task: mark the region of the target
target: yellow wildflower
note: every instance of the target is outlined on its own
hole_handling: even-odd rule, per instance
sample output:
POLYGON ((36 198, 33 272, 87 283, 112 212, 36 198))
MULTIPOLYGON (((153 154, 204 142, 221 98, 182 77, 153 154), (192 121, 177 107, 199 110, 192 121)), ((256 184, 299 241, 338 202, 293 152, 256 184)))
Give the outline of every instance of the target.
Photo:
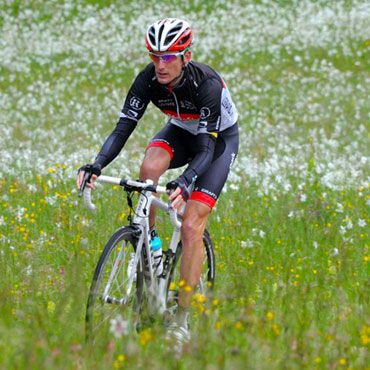
POLYGON ((240 330, 242 330, 243 326, 242 322, 238 321, 235 323, 235 329, 240 330))
POLYGON ((186 284, 185 280, 181 280, 179 283, 179 286, 180 288, 185 286, 186 284))
POLYGON ((339 364, 342 365, 346 365, 347 364, 347 360, 345 358, 341 358, 339 361, 339 364))

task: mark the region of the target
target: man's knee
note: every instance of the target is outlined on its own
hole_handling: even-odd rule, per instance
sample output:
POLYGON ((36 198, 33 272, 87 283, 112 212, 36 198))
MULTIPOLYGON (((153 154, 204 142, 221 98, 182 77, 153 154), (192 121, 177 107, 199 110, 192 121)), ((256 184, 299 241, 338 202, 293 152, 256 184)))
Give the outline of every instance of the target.
POLYGON ((193 201, 188 201, 191 203, 186 206, 190 208, 185 211, 185 212, 182 224, 182 235, 185 240, 202 240, 205 227, 210 211, 209 207, 202 203, 193 201))
POLYGON ((147 177, 144 179, 160 176, 163 172, 160 171, 160 169, 155 161, 152 161, 148 159, 147 159, 142 163, 140 171, 141 175, 147 177))
POLYGON ((187 239, 191 238, 195 238, 199 239, 199 237, 202 237, 203 232, 203 228, 197 223, 195 219, 184 219, 182 223, 182 227, 181 229, 183 237, 187 239))

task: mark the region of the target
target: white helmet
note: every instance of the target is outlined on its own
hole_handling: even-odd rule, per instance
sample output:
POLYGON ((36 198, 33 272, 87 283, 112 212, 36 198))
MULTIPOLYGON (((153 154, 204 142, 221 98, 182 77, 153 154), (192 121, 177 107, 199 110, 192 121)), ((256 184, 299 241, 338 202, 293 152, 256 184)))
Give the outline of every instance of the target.
POLYGON ((194 41, 193 31, 188 22, 180 19, 170 18, 165 18, 167 19, 160 20, 152 24, 148 29, 145 35, 146 44, 149 51, 183 51, 189 47, 194 41))

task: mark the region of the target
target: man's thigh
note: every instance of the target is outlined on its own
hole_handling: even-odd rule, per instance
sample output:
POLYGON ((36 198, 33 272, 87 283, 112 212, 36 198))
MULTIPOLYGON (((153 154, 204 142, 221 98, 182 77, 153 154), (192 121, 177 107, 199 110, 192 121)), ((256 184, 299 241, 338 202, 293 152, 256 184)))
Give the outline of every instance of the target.
POLYGON ((147 150, 153 148, 161 148, 167 151, 170 156, 170 164, 169 168, 177 168, 182 166, 188 163, 191 159, 191 151, 190 153, 191 146, 194 141, 194 136, 188 132, 172 124, 168 123, 160 132, 158 132, 148 145, 147 150))

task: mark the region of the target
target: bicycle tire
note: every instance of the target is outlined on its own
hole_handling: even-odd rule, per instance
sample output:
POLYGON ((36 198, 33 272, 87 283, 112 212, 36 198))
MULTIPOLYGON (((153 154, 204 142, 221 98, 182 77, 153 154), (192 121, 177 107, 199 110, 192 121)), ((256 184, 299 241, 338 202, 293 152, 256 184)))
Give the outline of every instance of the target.
MULTIPOLYGON (((214 287, 215 279, 215 254, 212 240, 208 231, 206 229, 203 235, 204 253, 203 269, 197 289, 200 294, 206 297, 210 295, 214 287)), ((169 274, 167 286, 167 309, 169 313, 174 313, 177 307, 179 289, 180 271, 179 261, 182 253, 182 241, 180 240, 177 247, 176 254, 173 259, 169 274)))
POLYGON ((129 225, 120 229, 109 239, 101 255, 95 270, 90 288, 87 304, 86 315, 86 339, 95 341, 98 336, 103 340, 109 338, 109 327, 111 320, 120 316, 120 319, 125 322, 125 331, 127 323, 127 330, 137 329, 139 325, 139 319, 142 300, 143 286, 143 271, 141 270, 140 261, 136 267, 136 278, 133 283, 130 296, 127 303, 123 305, 117 302, 125 296, 125 288, 127 288, 128 278, 127 268, 131 253, 135 253, 138 239, 137 230, 129 225), (108 293, 109 299, 104 302, 102 299, 106 284, 109 279, 115 264, 117 264, 116 272, 113 279, 111 276, 111 284, 108 293), (120 258, 119 255, 122 247, 124 249, 120 258))

